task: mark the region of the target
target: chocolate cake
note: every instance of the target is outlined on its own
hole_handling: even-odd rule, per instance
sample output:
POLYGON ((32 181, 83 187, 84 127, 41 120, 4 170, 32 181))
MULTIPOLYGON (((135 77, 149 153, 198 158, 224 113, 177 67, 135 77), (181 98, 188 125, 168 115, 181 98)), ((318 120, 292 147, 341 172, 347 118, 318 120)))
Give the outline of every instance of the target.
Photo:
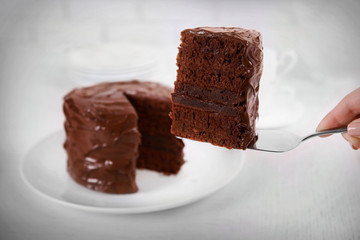
POLYGON ((262 42, 260 33, 254 30, 247 30, 242 28, 216 27, 201 27, 182 31, 177 63, 178 69, 174 92, 172 96, 172 124, 171 129, 172 133, 178 136, 211 143, 215 145, 231 148, 245 149, 256 141, 255 122, 258 115, 258 98, 259 82, 262 72, 262 42))
POLYGON ((168 115, 171 108, 171 89, 156 83, 133 81, 128 82, 102 83, 87 88, 75 89, 64 97, 64 104, 66 140, 64 144, 68 157, 68 172, 75 181, 84 186, 94 190, 110 193, 132 193, 138 190, 135 180, 136 168, 146 168, 168 174, 176 174, 184 163, 182 150, 184 146, 181 140, 170 133, 171 120, 168 115))

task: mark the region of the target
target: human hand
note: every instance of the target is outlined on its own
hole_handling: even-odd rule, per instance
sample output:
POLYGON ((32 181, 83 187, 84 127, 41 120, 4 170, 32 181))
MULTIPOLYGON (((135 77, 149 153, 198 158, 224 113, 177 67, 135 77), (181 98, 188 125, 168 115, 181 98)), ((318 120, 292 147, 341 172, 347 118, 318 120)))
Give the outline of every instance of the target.
POLYGON ((347 126, 347 133, 342 134, 345 139, 349 142, 352 147, 356 150, 360 148, 360 87, 343 98, 334 109, 329 112, 322 120, 319 124, 316 130, 318 131, 330 129, 347 126))

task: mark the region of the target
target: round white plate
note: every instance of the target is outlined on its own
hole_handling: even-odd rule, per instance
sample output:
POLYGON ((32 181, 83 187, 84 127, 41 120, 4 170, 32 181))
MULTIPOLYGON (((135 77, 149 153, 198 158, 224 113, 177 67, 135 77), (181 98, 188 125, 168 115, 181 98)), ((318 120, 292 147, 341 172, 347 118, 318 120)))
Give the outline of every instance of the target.
POLYGON ((136 182, 139 188, 138 193, 121 195, 108 194, 92 191, 74 182, 69 176, 66 170, 66 155, 62 146, 66 135, 62 131, 53 134, 37 144, 29 152, 22 162, 21 169, 22 175, 25 181, 31 188, 45 197, 62 204, 90 211, 112 213, 139 213, 157 211, 178 207, 198 200, 207 196, 223 187, 233 179, 242 168, 244 161, 244 155, 242 151, 238 150, 230 150, 223 148, 213 146, 209 144, 188 140, 184 140, 185 144, 184 152, 186 162, 179 173, 174 176, 167 176, 153 171, 145 170, 137 170, 136 182))

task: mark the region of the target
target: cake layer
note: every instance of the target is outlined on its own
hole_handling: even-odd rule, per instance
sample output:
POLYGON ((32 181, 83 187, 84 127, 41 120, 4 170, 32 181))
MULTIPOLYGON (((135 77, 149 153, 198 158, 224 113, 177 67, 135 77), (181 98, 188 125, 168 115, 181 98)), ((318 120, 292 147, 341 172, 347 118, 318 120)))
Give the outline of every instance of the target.
POLYGON ((140 96, 135 94, 139 92, 132 92, 130 91, 124 93, 135 108, 140 110, 141 112, 141 109, 152 110, 156 110, 156 112, 169 112, 171 109, 171 104, 169 107, 169 100, 172 101, 168 98, 171 94, 172 90, 169 88, 159 84, 157 85, 152 87, 147 90, 148 91, 155 92, 151 94, 146 94, 142 91, 140 96), (161 90, 161 95, 158 96, 154 94, 157 90, 161 90), (148 100, 151 99, 151 101, 148 100))
POLYGON ((258 84, 262 71, 262 53, 261 38, 259 33, 255 31, 238 28, 197 28, 195 29, 189 29, 185 30, 181 33, 182 41, 178 56, 178 71, 177 82, 196 83, 196 85, 205 87, 229 89, 238 89, 248 85, 255 89, 258 89, 258 84))
POLYGON ((181 167, 184 163, 183 156, 183 152, 181 151, 175 152, 169 152, 155 149, 144 146, 140 147, 140 154, 142 157, 138 159, 137 167, 141 169, 143 168, 158 171, 168 175, 172 174, 176 174, 180 171, 181 167))
POLYGON ((138 123, 139 131, 143 133, 141 134, 156 135, 170 137, 176 138, 170 132, 170 130, 171 120, 169 116, 169 112, 166 112, 162 113, 156 112, 155 114, 154 110, 150 115, 148 112, 141 113, 141 112, 138 113, 141 120, 138 123))
POLYGON ((172 138, 160 136, 148 135, 142 135, 142 142, 141 146, 149 147, 167 152, 177 152, 182 151, 182 150, 184 146, 183 142, 176 138, 172 138))
POLYGON ((210 112, 177 105, 175 105, 172 114, 173 122, 172 127, 172 131, 180 133, 182 137, 205 142, 209 142, 215 145, 222 146, 229 148, 233 148, 244 149, 250 145, 255 138, 255 134, 251 127, 248 126, 240 117, 232 116, 225 116, 216 112, 210 112))
POLYGON ((166 136, 175 138, 170 131, 171 120, 169 116, 171 109, 171 89, 159 85, 156 87, 161 89, 163 94, 161 98, 156 98, 149 94, 137 96, 132 94, 128 94, 127 96, 130 101, 135 108, 139 116, 139 120, 138 124, 141 134, 166 136))

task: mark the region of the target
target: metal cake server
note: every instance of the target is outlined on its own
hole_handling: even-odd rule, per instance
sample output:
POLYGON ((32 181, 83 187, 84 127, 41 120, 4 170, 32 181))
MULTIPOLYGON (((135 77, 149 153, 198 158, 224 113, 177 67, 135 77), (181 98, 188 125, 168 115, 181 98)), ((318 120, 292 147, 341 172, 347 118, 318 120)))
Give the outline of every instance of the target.
POLYGON ((347 127, 342 127, 344 128, 340 128, 322 131, 316 132, 312 134, 302 137, 288 131, 279 129, 261 129, 257 130, 258 139, 254 145, 254 146, 247 148, 262 151, 279 153, 288 151, 294 149, 304 141, 316 136, 326 135, 330 134, 347 132, 347 127))

